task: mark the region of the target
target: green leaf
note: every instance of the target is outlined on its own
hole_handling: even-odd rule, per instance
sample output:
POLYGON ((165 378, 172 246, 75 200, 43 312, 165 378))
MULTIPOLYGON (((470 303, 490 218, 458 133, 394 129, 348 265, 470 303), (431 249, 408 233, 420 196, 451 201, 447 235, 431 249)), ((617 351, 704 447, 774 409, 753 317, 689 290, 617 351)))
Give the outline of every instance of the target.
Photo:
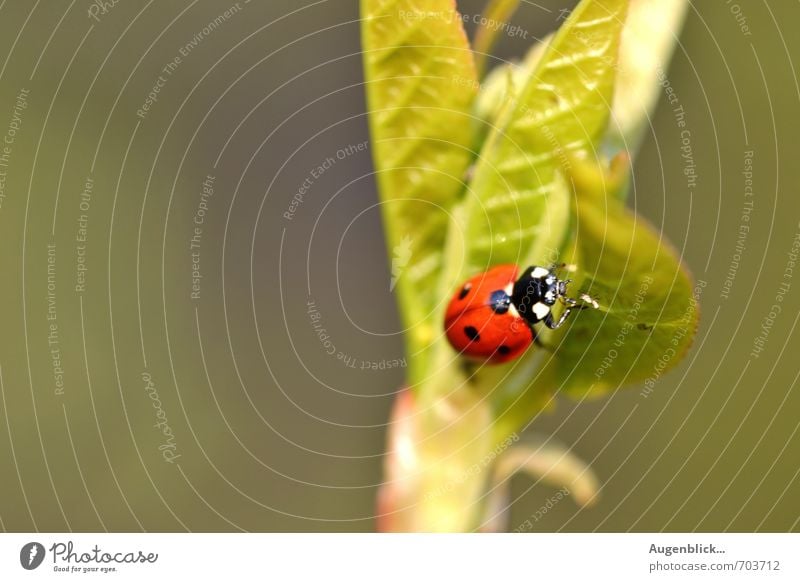
POLYGON ((480 18, 473 45, 476 56, 476 64, 480 77, 486 66, 488 56, 496 41, 497 37, 518 7, 520 0, 489 0, 480 18))
POLYGON ((416 361, 414 357, 439 331, 440 322, 430 316, 441 298, 436 292, 450 211, 464 189, 463 178, 472 158, 473 126, 471 107, 479 86, 472 55, 460 18, 451 0, 361 0, 362 32, 366 86, 374 158, 389 249, 392 255, 393 279, 408 330, 406 337, 413 367, 416 361))
POLYGON ((628 0, 585 0, 576 9, 555 36, 529 78, 514 99, 507 102, 496 126, 490 131, 481 153, 468 194, 465 230, 453 229, 453 236, 467 236, 466 255, 459 278, 479 272, 494 264, 544 261, 563 244, 568 233, 569 219, 569 193, 558 185, 556 174, 568 153, 593 149, 606 129, 615 75, 614 66, 628 0))
POLYGON ((699 312, 696 298, 699 292, 676 252, 648 222, 627 209, 614 193, 603 173, 582 170, 573 174, 577 201, 577 258, 584 280, 577 287, 593 296, 600 304, 600 309, 583 311, 577 314, 556 353, 558 383, 563 390, 574 396, 601 394, 626 384, 644 382, 648 390, 668 370, 680 361, 690 346, 698 324, 699 312))
POLYGON ((638 150, 659 97, 664 90, 661 85, 678 40, 689 5, 688 0, 639 0, 632 3, 622 37, 611 121, 606 138, 606 147, 613 151, 625 150, 632 159, 638 150))
POLYGON ((500 65, 491 70, 483 82, 474 107, 475 114, 480 121, 478 135, 484 138, 489 129, 496 125, 500 114, 504 112, 506 103, 517 99, 518 92, 528 81, 552 39, 552 34, 546 37, 540 42, 531 47, 522 62, 511 62, 500 65))
MULTIPOLYGON (((608 130, 622 32, 629 0, 583 0, 552 39, 531 50, 522 64, 500 68, 490 75, 478 100, 475 67, 453 0, 362 0, 365 72, 374 155, 387 234, 409 345, 408 398, 413 407, 404 434, 394 432, 389 481, 382 494, 383 508, 406 506, 390 529, 463 531, 477 526, 486 477, 473 470, 499 455, 536 414, 552 406, 558 390, 579 398, 643 380, 648 388, 688 350, 697 322, 697 306, 690 278, 675 253, 647 223, 626 209, 619 194, 627 177, 627 159, 619 156, 608 171, 599 149, 608 130), (441 328, 448 299, 465 278, 502 263, 547 265, 560 260, 578 265, 569 295, 585 292, 596 297, 600 308, 576 313, 559 332, 536 331, 550 349, 531 349, 522 358, 501 367, 468 363, 451 349, 441 328), (473 148, 481 151, 473 167, 473 148)), ((563 463, 563 451, 533 457, 527 450, 522 458, 507 457, 537 474, 573 478, 586 470, 575 462, 563 463)), ((486 12, 506 20, 516 1, 492 0, 486 12)), ((489 32, 479 32, 478 44, 486 53, 494 40, 489 32)), ((596 484, 584 482, 584 500, 592 499, 596 484)))
POLYGON ((675 250, 646 220, 627 209, 617 194, 629 180, 627 156, 617 156, 607 171, 596 163, 570 157, 570 184, 574 193, 576 231, 562 256, 565 261, 578 265, 578 271, 572 275, 571 296, 587 293, 598 301, 600 308, 574 312, 565 329, 540 335, 551 350, 531 350, 517 362, 480 374, 484 389, 491 390, 496 413, 495 441, 522 428, 534 414, 553 406, 556 392, 560 391, 576 398, 601 395, 625 385, 644 382, 644 390, 647 394, 662 376, 682 359, 692 343, 699 319, 698 297, 703 286, 696 286, 675 250))
MULTIPOLYGON (((523 85, 503 106, 484 144, 465 203, 464 222, 450 231, 452 237, 463 237, 463 246, 454 243, 446 263, 452 267, 444 276, 441 294, 446 298, 463 279, 496 264, 546 265, 554 261, 570 239, 571 209, 571 192, 561 170, 577 152, 593 152, 606 130, 612 96, 618 46, 627 6, 627 0, 583 0, 547 46, 523 85)), ((491 395, 503 427, 518 427, 541 408, 552 383, 535 381, 537 350, 532 350, 519 361, 503 366, 483 369, 473 377, 473 383, 491 395), (532 382, 543 387, 532 391, 532 382)))

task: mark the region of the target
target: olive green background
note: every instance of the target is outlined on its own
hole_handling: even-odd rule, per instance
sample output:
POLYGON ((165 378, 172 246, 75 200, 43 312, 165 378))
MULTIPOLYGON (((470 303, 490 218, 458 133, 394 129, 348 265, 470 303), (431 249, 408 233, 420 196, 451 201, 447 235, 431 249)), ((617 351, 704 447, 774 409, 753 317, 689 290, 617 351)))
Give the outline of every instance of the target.
MULTIPOLYGON (((0 219, 0 371, 0 527, 8 531, 108 530, 113 531, 371 531, 387 420, 393 394, 403 382, 401 329, 394 306, 368 147, 362 82, 356 1, 242 2, 207 35, 201 31, 234 4, 219 1, 167 2, 120 0, 96 21, 89 16, 90 2, 8 0, 0 5, 0 134, 6 135, 20 90, 29 91, 10 155, 0 219), (199 239, 200 298, 192 300, 193 262, 190 244, 204 180, 215 177, 199 239), (86 289, 76 292, 80 215, 87 216, 86 289), (65 388, 57 394, 51 348, 58 347, 65 388), (48 244, 54 244, 55 281, 48 304, 48 244), (162 75, 160 92, 143 118, 136 116, 162 75), (86 178, 95 181, 89 207, 80 208, 86 178), (162 70, 194 39, 195 44, 169 74, 162 70), (284 216, 305 181, 304 196, 289 220, 284 216), (57 326, 58 344, 47 343, 52 323, 57 326), (169 442, 156 423, 172 431, 169 442), (180 456, 167 462, 163 449, 180 456)), ((690 356, 646 394, 636 386, 601 400, 576 404, 562 398, 557 409, 534 420, 531 431, 553 435, 591 464, 603 483, 600 503, 583 511, 565 499, 534 523, 534 531, 777 531, 800 530, 800 455, 797 338, 800 274, 797 269, 758 358, 750 353, 775 300, 800 223, 799 117, 797 3, 695 2, 668 78, 685 112, 699 179, 693 194, 687 190, 680 134, 670 109, 663 105, 654 117, 636 168, 631 204, 663 230, 701 282, 702 323, 690 356), (744 152, 753 151, 754 210, 729 299, 720 295, 736 251, 744 199, 744 152), (751 34, 742 32, 732 6, 738 6, 751 34)), ((498 54, 510 59, 557 25, 562 2, 524 3, 514 21, 528 36, 501 37, 498 54)), ((525 478, 516 478, 511 528, 534 516, 555 490, 525 478)), ((480 12, 481 1, 458 2, 469 17, 480 12)))

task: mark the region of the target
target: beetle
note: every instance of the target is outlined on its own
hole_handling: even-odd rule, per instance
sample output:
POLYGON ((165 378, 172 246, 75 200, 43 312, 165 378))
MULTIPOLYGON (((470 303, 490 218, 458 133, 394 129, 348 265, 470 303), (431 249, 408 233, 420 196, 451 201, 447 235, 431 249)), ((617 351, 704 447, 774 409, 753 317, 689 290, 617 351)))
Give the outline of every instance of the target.
POLYGON ((494 363, 503 363, 519 357, 538 337, 533 326, 541 322, 550 329, 557 329, 563 325, 573 310, 599 306, 596 300, 586 294, 581 294, 578 300, 567 296, 570 279, 563 280, 558 277, 557 269, 575 271, 575 265, 554 265, 548 268, 534 265, 523 270, 520 276, 518 267, 512 263, 494 267, 469 279, 455 292, 448 305, 445 315, 445 332, 452 347, 469 358, 494 363), (566 307, 556 320, 552 308, 558 302, 566 307))

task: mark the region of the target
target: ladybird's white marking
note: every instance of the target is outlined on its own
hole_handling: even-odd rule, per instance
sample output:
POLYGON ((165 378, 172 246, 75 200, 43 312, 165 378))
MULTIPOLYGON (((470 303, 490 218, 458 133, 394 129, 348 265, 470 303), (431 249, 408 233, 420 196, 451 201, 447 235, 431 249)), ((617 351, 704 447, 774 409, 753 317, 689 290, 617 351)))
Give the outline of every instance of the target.
POLYGON ((545 299, 550 300, 555 300, 555 293, 554 295, 553 291, 547 291, 545 294, 545 299))
POLYGON ((541 302, 537 302, 532 306, 532 310, 538 319, 544 319, 548 315, 550 311, 550 307, 545 304, 541 302))
POLYGON ((531 277, 533 278, 540 279, 545 277, 549 274, 548 270, 542 267, 541 267, 536 266, 531 272, 531 277))
MULTIPOLYGON (((509 307, 508 312, 514 317, 521 317, 512 302, 509 302, 509 307)), ((512 297, 514 284, 515 283, 511 282, 504 288, 504 292, 510 297, 512 297)))

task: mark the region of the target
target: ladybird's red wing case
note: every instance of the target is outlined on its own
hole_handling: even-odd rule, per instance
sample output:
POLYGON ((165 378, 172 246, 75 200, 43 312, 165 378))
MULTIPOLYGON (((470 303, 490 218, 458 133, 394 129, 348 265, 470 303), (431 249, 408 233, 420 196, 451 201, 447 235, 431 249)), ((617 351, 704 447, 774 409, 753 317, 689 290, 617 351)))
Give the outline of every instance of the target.
POLYGON ((496 290, 505 288, 516 281, 518 270, 517 265, 500 265, 471 278, 458 288, 449 302, 445 317, 446 323, 464 311, 488 305, 491 293, 496 290))
POLYGON ((452 347, 467 357, 494 363, 506 362, 517 357, 528 348, 534 337, 534 332, 512 307, 503 313, 496 312, 492 307, 492 294, 500 290, 508 293, 516 280, 518 269, 516 265, 500 265, 471 278, 455 292, 448 305, 445 317, 445 330, 452 347))

